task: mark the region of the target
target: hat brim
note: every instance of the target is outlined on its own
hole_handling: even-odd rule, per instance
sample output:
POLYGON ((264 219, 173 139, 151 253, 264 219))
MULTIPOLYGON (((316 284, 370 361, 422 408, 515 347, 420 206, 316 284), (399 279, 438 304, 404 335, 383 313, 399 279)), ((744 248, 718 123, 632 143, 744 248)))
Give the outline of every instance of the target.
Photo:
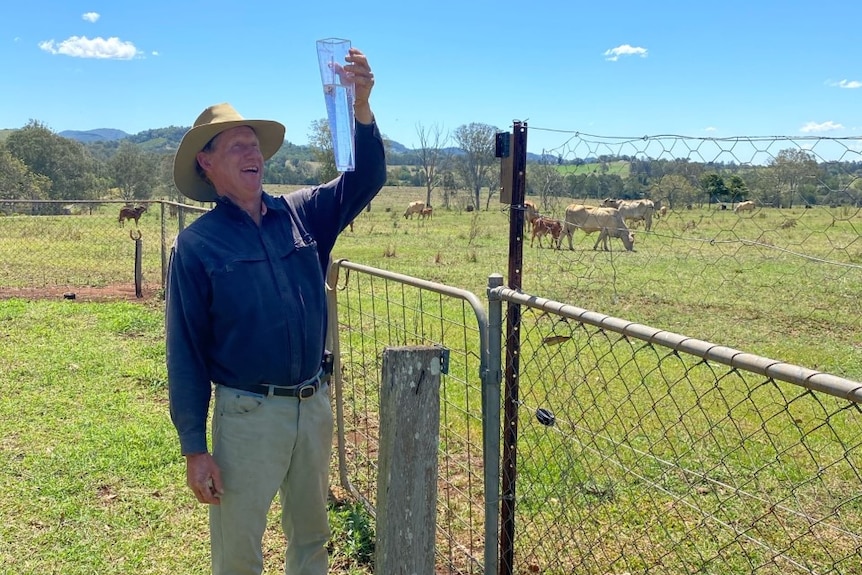
POLYGON ((203 202, 214 202, 218 195, 214 187, 200 177, 197 171, 197 155, 210 140, 225 130, 241 126, 250 126, 258 136, 261 152, 265 161, 271 158, 284 143, 285 126, 278 122, 267 120, 248 120, 242 119, 202 125, 190 129, 184 136, 175 155, 173 170, 174 182, 180 193, 193 200, 203 202))

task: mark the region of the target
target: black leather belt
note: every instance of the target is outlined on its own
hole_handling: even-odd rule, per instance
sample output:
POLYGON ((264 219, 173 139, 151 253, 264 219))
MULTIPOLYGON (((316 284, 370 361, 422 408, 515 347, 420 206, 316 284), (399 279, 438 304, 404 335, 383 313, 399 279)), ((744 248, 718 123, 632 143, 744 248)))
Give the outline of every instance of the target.
POLYGON ((239 386, 226 386, 248 392, 266 396, 296 397, 302 400, 311 398, 320 388, 325 371, 321 368, 316 375, 295 386, 282 386, 266 384, 254 384, 239 386))

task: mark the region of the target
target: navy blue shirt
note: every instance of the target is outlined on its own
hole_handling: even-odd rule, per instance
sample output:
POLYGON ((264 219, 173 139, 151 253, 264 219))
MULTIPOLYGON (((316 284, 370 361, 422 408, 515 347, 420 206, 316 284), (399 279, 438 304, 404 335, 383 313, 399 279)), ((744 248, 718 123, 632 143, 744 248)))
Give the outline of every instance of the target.
POLYGON ((320 367, 324 348, 327 317, 324 282, 330 255, 338 235, 380 190, 386 178, 383 142, 376 125, 356 124, 356 168, 323 185, 299 190, 279 198, 263 193, 264 213, 259 227, 250 216, 228 199, 220 196, 215 206, 178 235, 169 264, 166 299, 167 368, 171 417, 179 435, 182 454, 207 452, 206 427, 212 383, 234 386, 263 383, 284 386, 295 385, 313 376, 320 367))

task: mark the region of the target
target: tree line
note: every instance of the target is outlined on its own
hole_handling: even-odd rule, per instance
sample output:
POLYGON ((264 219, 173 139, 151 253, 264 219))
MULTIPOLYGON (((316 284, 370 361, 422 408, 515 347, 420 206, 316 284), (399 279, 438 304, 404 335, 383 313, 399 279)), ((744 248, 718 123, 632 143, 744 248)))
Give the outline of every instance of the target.
MULTIPOLYGON (((792 207, 797 204, 862 205, 862 162, 819 162, 806 150, 791 148, 782 150, 764 166, 690 161, 686 158, 656 159, 615 156, 569 160, 543 155, 528 162, 527 195, 538 197, 545 211, 561 198, 647 198, 663 200, 669 207, 754 200, 763 206, 792 207)), ((123 199, 130 203, 157 198, 183 201, 171 181, 174 150, 188 128, 174 126, 149 130, 118 141, 83 143, 60 136, 33 119, 24 128, 12 131, 0 145, 0 199, 37 200, 78 200, 123 199)), ((446 208, 454 204, 488 209, 500 186, 500 159, 495 157, 496 126, 478 123, 464 124, 448 134, 438 125, 416 125, 417 149, 394 151, 394 144, 384 136, 389 167, 389 184, 424 187, 426 204, 433 205, 436 196, 446 208)), ((265 184, 313 185, 337 177, 327 121, 323 119, 311 123, 307 147, 286 142, 275 156, 266 163, 265 184)), ((61 206, 47 207, 57 213, 61 206)))

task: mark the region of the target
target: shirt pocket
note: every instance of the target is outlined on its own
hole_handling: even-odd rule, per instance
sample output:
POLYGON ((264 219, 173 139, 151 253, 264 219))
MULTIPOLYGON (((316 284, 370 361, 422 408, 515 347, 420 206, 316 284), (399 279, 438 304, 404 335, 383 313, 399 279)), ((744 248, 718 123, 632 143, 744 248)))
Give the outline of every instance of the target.
POLYGON ((260 306, 260 298, 266 295, 266 285, 271 285, 272 281, 271 267, 264 253, 238 255, 225 262, 211 273, 213 307, 219 310, 219 314, 225 314, 236 317, 248 312, 250 308, 260 306), (234 313, 229 312, 234 309, 234 313))

